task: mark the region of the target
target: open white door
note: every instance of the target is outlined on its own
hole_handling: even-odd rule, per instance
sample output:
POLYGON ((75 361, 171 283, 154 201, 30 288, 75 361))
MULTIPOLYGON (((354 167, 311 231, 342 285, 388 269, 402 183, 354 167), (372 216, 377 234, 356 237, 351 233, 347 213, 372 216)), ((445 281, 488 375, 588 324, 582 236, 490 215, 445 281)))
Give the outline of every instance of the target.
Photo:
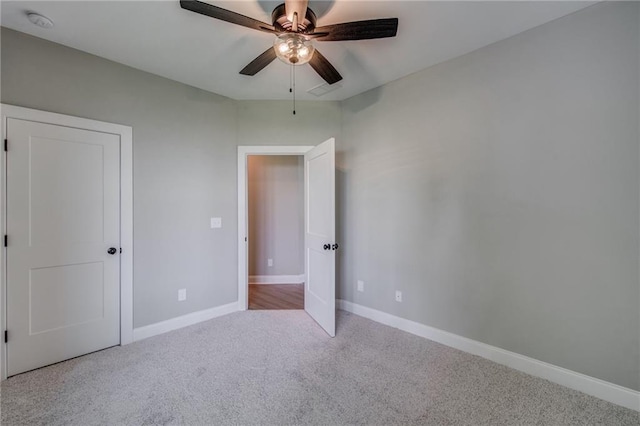
POLYGON ((335 140, 331 138, 307 152, 305 156, 305 268, 306 272, 304 301, 306 311, 330 336, 335 337, 335 251, 337 247, 335 240, 335 140))

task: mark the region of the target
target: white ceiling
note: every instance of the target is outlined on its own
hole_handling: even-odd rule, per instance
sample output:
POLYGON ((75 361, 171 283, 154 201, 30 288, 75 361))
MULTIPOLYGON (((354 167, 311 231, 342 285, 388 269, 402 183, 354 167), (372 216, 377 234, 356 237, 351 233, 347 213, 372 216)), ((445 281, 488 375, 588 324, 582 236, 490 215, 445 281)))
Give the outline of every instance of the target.
MULTIPOLYGON (((3 26, 97 55, 123 64, 235 99, 289 99, 289 67, 277 60, 253 77, 239 75, 240 70, 273 43, 272 35, 209 18, 181 9, 178 0, 165 1, 2 1, 0 13, 3 26), (55 21, 55 28, 48 30, 32 25, 26 17, 25 11, 35 11, 55 21)), ((316 47, 328 58, 344 78, 339 89, 318 97, 305 92, 325 82, 307 65, 296 67, 297 99, 342 100, 436 64, 461 55, 571 13, 594 3, 578 1, 459 2, 455 1, 367 1, 351 0, 317 1, 311 0, 308 5, 318 14, 318 26, 349 21, 390 17, 399 17, 398 37, 388 39, 340 42, 315 42, 316 47)), ((270 23, 270 10, 283 1, 245 0, 212 2, 212 4, 270 23)))

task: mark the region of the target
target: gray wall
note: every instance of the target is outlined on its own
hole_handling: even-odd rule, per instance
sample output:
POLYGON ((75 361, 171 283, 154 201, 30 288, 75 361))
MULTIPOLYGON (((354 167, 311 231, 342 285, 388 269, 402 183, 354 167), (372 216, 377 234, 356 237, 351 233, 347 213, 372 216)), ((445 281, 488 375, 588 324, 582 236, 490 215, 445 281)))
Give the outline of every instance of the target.
POLYGON ((134 327, 140 327, 192 312, 234 302, 237 296, 237 145, 284 144, 314 145, 331 136, 337 136, 340 128, 340 108, 338 103, 299 103, 297 117, 291 117, 288 102, 238 102, 66 47, 2 28, 1 101, 5 103, 133 126, 134 141, 134 327), (213 216, 223 217, 223 228, 211 230, 209 220, 213 216), (187 301, 177 302, 178 288, 187 288, 187 301), (239 119, 252 122, 239 126, 239 119))
POLYGON ((2 29, 2 102, 16 105, 133 126, 134 144, 134 326, 139 327, 191 312, 232 302, 237 299, 236 271, 233 265, 237 262, 236 245, 236 167, 233 160, 235 156, 236 105, 232 100, 146 73, 87 54, 10 30, 2 29), (209 229, 210 216, 222 216, 224 228, 216 230, 209 229), (177 301, 178 288, 186 288, 188 299, 182 303, 177 301))
POLYGON ((343 248, 338 268, 340 298, 461 335, 627 387, 639 390, 639 178, 639 3, 600 4, 343 102, 343 136, 338 141, 339 239, 343 248), (394 302, 394 290, 403 290, 404 302, 394 302), (357 279, 365 280, 365 292, 355 291, 357 279))
POLYGON ((236 145, 314 145, 334 135, 338 139, 338 233, 341 246, 338 268, 339 297, 639 390, 639 149, 639 12, 637 3, 598 5, 340 103, 299 102, 297 117, 290 116, 290 102, 233 101, 61 46, 3 29, 1 102, 129 125, 134 127, 134 306, 136 327, 237 300, 236 145), (224 228, 215 231, 208 228, 209 216, 222 216, 224 228), (188 287, 188 301, 177 303, 177 288, 188 287), (405 292, 402 304, 392 300, 395 288, 405 292), (357 278, 365 280, 365 293, 354 291, 357 278))
POLYGON ((303 156, 290 155, 284 156, 261 155, 251 155, 247 160, 248 180, 249 275, 299 275, 304 273, 304 172, 303 156), (273 264, 270 268, 267 262, 269 258, 273 259, 273 264))
POLYGON ((292 103, 288 101, 238 101, 237 134, 238 145, 316 145, 332 137, 339 137, 341 130, 341 110, 339 102, 296 101, 296 115, 292 115, 292 103))

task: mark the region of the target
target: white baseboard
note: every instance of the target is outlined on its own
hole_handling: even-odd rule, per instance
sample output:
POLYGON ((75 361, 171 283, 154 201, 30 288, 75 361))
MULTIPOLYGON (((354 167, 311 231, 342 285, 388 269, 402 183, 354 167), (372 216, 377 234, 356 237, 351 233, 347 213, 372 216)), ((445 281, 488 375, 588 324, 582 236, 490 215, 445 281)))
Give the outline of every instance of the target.
POLYGON ((299 284, 304 282, 305 278, 304 273, 299 275, 257 275, 249 276, 249 283, 252 284, 299 284))
POLYGON ((593 396, 630 409, 640 411, 640 392, 563 368, 522 355, 435 328, 347 301, 338 299, 337 304, 338 308, 372 320, 440 343, 490 360, 495 362, 593 396))
POLYGON ((232 303, 216 307, 195 312, 160 322, 133 329, 133 341, 137 341, 195 324, 231 313, 238 311, 238 302, 232 303))

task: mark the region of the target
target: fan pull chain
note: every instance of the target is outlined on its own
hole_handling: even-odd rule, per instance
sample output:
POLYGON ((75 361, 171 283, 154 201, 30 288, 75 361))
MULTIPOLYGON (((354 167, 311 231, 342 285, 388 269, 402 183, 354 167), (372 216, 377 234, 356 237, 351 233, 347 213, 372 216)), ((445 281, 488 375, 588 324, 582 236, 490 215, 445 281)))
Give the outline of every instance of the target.
MULTIPOLYGON (((293 65, 292 63, 289 67, 289 93, 293 93, 293 65)), ((294 109, 295 111, 295 106, 294 109)))
POLYGON ((290 69, 290 87, 289 92, 292 93, 293 105, 293 115, 296 115, 295 104, 295 68, 293 64, 291 64, 290 69))

